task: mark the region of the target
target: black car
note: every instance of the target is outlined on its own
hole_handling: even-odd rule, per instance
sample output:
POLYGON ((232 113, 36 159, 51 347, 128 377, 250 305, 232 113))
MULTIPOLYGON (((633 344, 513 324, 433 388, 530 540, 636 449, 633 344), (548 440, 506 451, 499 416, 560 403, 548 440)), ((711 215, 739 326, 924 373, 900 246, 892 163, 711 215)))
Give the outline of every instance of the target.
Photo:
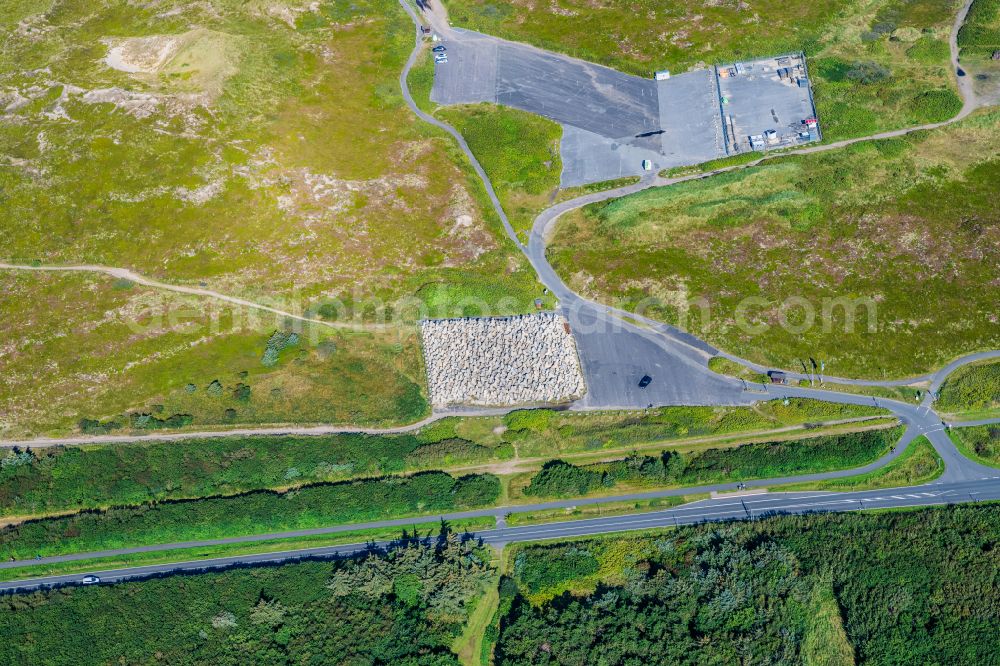
POLYGON ((652 381, 652 377, 648 375, 644 375, 638 383, 639 388, 645 389, 652 381))
POLYGON ((432 51, 436 53, 442 53, 446 51, 447 50, 445 46, 441 45, 437 45, 432 48, 432 51))

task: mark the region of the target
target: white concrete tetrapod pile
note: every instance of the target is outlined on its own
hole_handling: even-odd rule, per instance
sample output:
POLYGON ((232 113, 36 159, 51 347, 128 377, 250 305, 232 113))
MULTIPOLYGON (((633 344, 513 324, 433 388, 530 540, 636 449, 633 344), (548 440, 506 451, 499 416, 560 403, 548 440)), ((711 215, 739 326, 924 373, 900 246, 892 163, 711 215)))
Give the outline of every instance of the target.
POLYGON ((521 316, 426 320, 420 324, 432 406, 437 408, 460 405, 499 406, 564 403, 581 397, 586 390, 574 339, 565 318, 555 313, 540 313, 521 316))

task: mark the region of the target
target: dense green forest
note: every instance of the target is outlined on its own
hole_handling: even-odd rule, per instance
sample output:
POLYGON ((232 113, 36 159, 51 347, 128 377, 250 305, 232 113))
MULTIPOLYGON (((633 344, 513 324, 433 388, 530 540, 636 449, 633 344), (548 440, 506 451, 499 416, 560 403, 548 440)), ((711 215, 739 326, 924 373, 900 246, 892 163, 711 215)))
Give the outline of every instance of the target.
POLYGON ((622 483, 634 485, 686 485, 774 477, 856 467, 869 463, 886 453, 902 434, 902 427, 890 428, 780 442, 765 442, 725 448, 713 448, 691 453, 682 453, 667 450, 655 456, 635 454, 621 460, 584 466, 575 466, 560 460, 551 461, 535 474, 524 491, 526 495, 542 497, 584 495, 604 487, 609 488, 622 483))
POLYGON ((966 505, 906 512, 778 517, 752 523, 697 526, 641 537, 619 535, 567 543, 521 547, 513 557, 510 577, 501 581, 500 621, 496 657, 497 664, 708 664, 841 663, 900 664, 996 664, 1000 633, 1000 515, 996 505, 966 505), (819 663, 816 656, 837 657, 819 663))
POLYGON ((451 535, 429 546, 412 543, 391 552, 333 563, 314 561, 287 565, 170 577, 106 586, 67 588, 18 596, 0 597, 0 663, 13 665, 64 664, 155 664, 231 666, 298 664, 458 664, 450 647, 482 592, 496 581, 487 554, 451 535))

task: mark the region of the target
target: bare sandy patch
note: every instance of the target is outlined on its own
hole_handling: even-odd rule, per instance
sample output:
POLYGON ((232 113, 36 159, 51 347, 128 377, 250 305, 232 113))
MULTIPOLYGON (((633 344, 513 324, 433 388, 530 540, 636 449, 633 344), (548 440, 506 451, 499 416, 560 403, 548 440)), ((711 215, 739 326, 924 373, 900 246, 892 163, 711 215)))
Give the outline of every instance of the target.
POLYGON ((207 29, 198 28, 187 32, 174 35, 160 35, 104 41, 109 47, 104 63, 109 67, 129 74, 135 79, 158 91, 199 96, 194 101, 207 104, 217 98, 226 80, 236 73, 240 57, 240 38, 207 29))

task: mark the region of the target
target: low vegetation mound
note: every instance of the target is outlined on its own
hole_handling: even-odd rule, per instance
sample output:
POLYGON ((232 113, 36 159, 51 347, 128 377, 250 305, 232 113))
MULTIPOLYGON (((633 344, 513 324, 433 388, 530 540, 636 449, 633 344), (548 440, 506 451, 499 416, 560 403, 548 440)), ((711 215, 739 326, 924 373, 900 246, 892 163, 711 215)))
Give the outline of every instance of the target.
POLYGON ((957 428, 952 429, 950 433, 952 438, 964 453, 984 464, 1000 468, 1000 424, 957 428))
POLYGON ((65 516, 33 520, 0 529, 0 559, 24 559, 38 555, 105 550, 132 546, 276 532, 486 507, 494 504, 500 495, 500 479, 491 475, 470 475, 457 478, 440 472, 428 472, 411 476, 303 486, 287 492, 257 491, 232 496, 160 502, 135 506, 86 511, 65 516))
POLYGON ((533 477, 524 491, 525 495, 547 497, 585 495, 621 485, 632 486, 682 486, 777 477, 853 468, 872 462, 889 451, 902 433, 902 427, 788 441, 747 444, 730 448, 717 448, 689 453, 667 451, 655 456, 635 454, 622 460, 576 467, 559 459, 548 463, 533 477))
POLYGON ((942 411, 951 413, 972 412, 990 412, 1000 410, 1000 362, 995 361, 987 363, 962 367, 949 376, 941 387, 936 407, 942 411))

